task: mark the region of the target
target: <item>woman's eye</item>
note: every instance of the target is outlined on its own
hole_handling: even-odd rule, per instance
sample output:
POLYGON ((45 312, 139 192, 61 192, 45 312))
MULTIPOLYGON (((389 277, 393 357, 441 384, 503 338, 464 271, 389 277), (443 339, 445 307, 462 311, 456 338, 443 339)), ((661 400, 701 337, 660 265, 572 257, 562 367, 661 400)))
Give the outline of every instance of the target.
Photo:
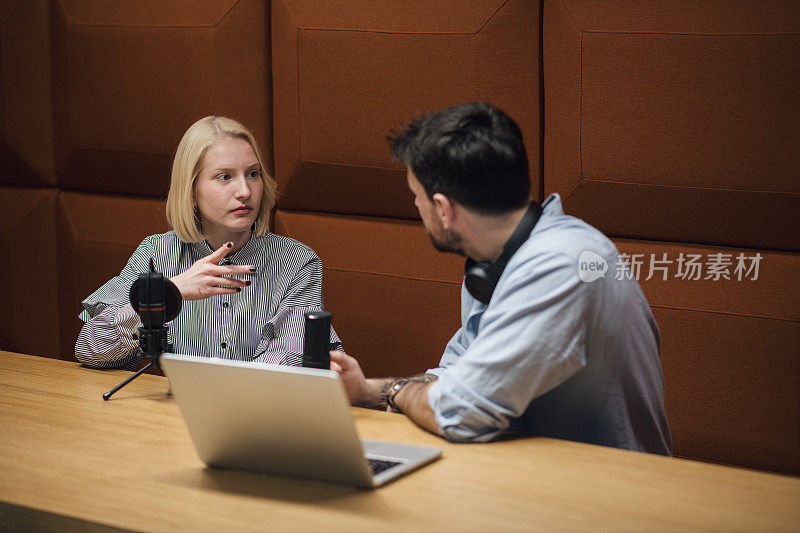
POLYGON ((221 174, 216 178, 219 179, 221 181, 227 181, 231 179, 231 178, 230 174, 221 174))
POLYGON ((260 171, 255 169, 250 171, 249 171, 247 175, 248 178, 258 178, 260 175, 260 171))

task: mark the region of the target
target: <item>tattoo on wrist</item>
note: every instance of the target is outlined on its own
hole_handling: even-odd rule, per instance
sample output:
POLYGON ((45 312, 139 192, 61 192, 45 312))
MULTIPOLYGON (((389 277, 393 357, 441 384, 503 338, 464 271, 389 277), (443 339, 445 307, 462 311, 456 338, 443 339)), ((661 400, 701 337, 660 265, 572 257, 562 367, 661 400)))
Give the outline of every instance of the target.
POLYGON ((409 378, 405 378, 410 382, 421 383, 426 384, 437 380, 439 377, 434 374, 425 373, 409 378))
POLYGON ((400 378, 388 378, 381 383, 380 392, 380 398, 379 402, 374 408, 381 410, 386 410, 388 403, 388 395, 391 389, 394 385, 400 378))

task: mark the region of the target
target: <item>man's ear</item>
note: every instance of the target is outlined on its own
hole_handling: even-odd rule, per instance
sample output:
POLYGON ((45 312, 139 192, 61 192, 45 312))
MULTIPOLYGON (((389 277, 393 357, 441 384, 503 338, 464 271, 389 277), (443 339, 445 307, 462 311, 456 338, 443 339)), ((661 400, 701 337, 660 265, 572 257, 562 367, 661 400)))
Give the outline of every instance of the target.
POLYGON ((432 197, 436 212, 439 217, 442 224, 443 228, 447 230, 451 229, 455 221, 456 213, 456 203, 441 193, 435 193, 432 197))

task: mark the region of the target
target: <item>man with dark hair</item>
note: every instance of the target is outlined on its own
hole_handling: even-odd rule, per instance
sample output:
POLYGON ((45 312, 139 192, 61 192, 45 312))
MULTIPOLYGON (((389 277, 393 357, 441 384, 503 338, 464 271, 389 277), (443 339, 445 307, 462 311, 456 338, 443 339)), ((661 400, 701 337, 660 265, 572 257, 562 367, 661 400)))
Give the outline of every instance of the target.
POLYGON ((462 292, 462 326, 447 345, 439 367, 412 378, 366 379, 354 357, 331 351, 332 367, 341 374, 351 401, 357 405, 401 411, 425 429, 453 441, 476 442, 488 441, 507 431, 558 438, 667 455, 671 454, 671 441, 663 403, 663 377, 659 359, 659 331, 638 282, 628 275, 614 276, 615 272, 629 273, 612 242, 586 222, 564 215, 558 194, 551 195, 541 207, 530 199, 528 164, 520 130, 512 119, 487 103, 472 103, 449 108, 417 119, 392 139, 392 156, 408 167, 407 180, 426 230, 437 250, 467 256, 466 272, 462 292))

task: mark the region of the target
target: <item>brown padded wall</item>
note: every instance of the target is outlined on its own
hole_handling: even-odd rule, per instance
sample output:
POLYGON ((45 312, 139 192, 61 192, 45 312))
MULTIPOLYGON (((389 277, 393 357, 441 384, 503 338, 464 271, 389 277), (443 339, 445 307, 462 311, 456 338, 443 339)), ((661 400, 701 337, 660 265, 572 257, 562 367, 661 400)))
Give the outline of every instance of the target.
POLYGON ((475 100, 487 100, 501 107, 520 123, 531 162, 534 197, 540 196, 539 25, 539 9, 535 2, 486 0, 455 6, 451 3, 414 0, 395 7, 378 7, 370 0, 320 3, 312 0, 275 0, 272 4, 272 21, 276 178, 279 186, 278 206, 283 209, 418 219, 413 203, 408 202, 404 171, 391 161, 386 135, 420 113, 475 100))
POLYGON ((344 343, 345 351, 358 358, 367 376, 412 375, 437 366, 447 342, 459 327, 460 284, 463 273, 463 259, 434 251, 421 223, 413 221, 309 213, 287 212, 279 210, 276 214, 276 231, 308 244, 319 254, 324 266, 323 288, 326 308, 333 313, 333 324, 344 343))
POLYGON ((0 286, 0 349, 24 353, 49 356, 58 352, 58 329, 59 319, 57 301, 58 290, 56 267, 55 210, 57 191, 53 189, 35 188, 0 187, 0 277, 3 281, 0 286))
POLYGON ((28 186, 54 186, 56 182, 54 171, 51 80, 50 63, 49 13, 47 0, 19 0, 0 3, 0 184, 28 186))
POLYGON ((81 301, 109 279, 120 272, 139 243, 148 235, 169 231, 164 212, 164 202, 159 200, 66 192, 59 195, 57 210, 58 232, 58 255, 59 305, 61 321, 60 350, 61 359, 74 360, 74 347, 82 322, 77 316, 83 309, 81 301))
POLYGON ((662 362, 665 378, 667 415, 670 421, 675 455, 800 475, 800 303, 800 255, 788 253, 625 240, 617 240, 619 250, 641 264, 640 283, 653 309, 662 337, 662 362), (700 256, 701 270, 698 280, 677 278, 680 254, 700 256), (730 279, 710 279, 706 262, 718 252, 731 262, 728 272, 730 279), (751 258, 760 253, 758 271, 737 275, 735 268, 740 253, 749 267, 751 258), (663 264, 667 273, 655 270, 648 281, 652 258, 673 262, 663 264))
POLYGON ((271 167, 271 85, 269 81, 269 46, 266 4, 260 0, 238 0, 190 2, 172 2, 128 0, 110 3, 97 0, 55 0, 53 8, 53 55, 56 131, 56 166, 62 188, 165 197, 168 189, 172 155, 185 129, 196 120, 212 113, 238 119, 253 130, 271 167))
POLYGON ((675 263, 668 279, 639 277, 661 329, 667 408, 677 455, 781 472, 800 473, 800 397, 798 392, 800 352, 799 254, 800 200, 800 160, 795 145, 800 134, 800 98, 796 89, 800 71, 800 11, 787 2, 668 2, 557 0, 544 2, 545 192, 561 193, 567 213, 584 219, 611 235, 631 238, 617 242, 622 252, 640 252, 675 261, 682 254, 699 254, 704 262, 714 253, 751 256, 761 253, 759 279, 753 280, 702 280, 676 279, 675 263), (716 244, 711 247, 684 243, 716 244))
POLYGON ((577 0, 558 0, 544 2, 545 153, 545 193, 561 192, 567 210, 615 236, 796 251, 800 250, 800 153, 796 147, 800 132, 800 60, 800 11, 793 2, 656 2, 577 0))

